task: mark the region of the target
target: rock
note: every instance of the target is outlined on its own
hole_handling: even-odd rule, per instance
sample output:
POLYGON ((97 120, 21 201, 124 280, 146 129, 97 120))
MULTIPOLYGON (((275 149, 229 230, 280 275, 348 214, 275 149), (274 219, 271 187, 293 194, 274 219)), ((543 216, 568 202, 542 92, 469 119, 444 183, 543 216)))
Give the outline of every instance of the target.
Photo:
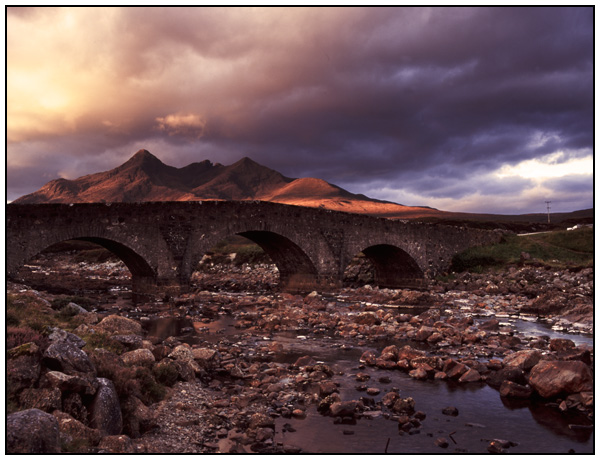
POLYGON ((477 382, 481 380, 481 376, 479 372, 476 370, 471 368, 463 374, 461 376, 458 380, 461 383, 473 382, 477 382))
POLYGON ((506 380, 501 384, 499 392, 502 397, 521 399, 527 399, 531 396, 532 392, 531 388, 527 385, 520 385, 514 382, 506 380))
POLYGON ((371 378, 369 374, 358 372, 360 373, 357 373, 355 380, 361 382, 365 382, 369 380, 371 378))
MULTIPOLYGON (((458 379, 465 373, 470 369, 465 365, 461 363, 456 363, 454 366, 450 367, 446 370, 442 370, 448 375, 446 376, 450 379, 458 379)), ((446 366, 444 366, 444 369, 446 369, 446 366)))
POLYGON ((437 446, 443 448, 447 448, 449 445, 449 443, 447 439, 445 438, 437 438, 434 443, 437 446))
POLYGON ((75 334, 65 331, 59 328, 52 328, 52 332, 48 337, 51 342, 68 342, 72 344, 78 348, 82 348, 85 346, 86 342, 75 334))
POLYGON ((88 412, 79 393, 69 393, 63 398, 62 405, 62 411, 68 414, 84 424, 88 424, 88 412))
POLYGON ((100 453, 110 453, 117 454, 115 453, 131 454, 136 452, 135 447, 130 437, 126 435, 110 435, 102 438, 98 446, 100 453))
POLYGON ((399 398, 399 393, 392 391, 383 396, 382 400, 382 404, 387 407, 389 408, 393 407, 394 402, 399 398))
POLYGON ((410 371, 409 372, 409 376, 412 378, 419 380, 425 380, 428 378, 428 374, 426 369, 425 369, 421 367, 420 368, 414 369, 410 371))
POLYGON ((455 417, 459 415, 459 412, 457 408, 452 406, 448 406, 442 410, 442 414, 455 417))
POLYGON ((305 355, 306 356, 299 357, 294 364, 294 366, 299 367, 314 365, 317 362, 311 356, 305 355))
POLYGON ((542 357, 541 353, 536 350, 521 350, 523 351, 518 351, 505 357, 503 363, 505 367, 510 366, 519 368, 524 371, 528 371, 532 368, 539 362, 542 357))
POLYGON ((491 441, 487 448, 488 452, 493 453, 506 453, 507 451, 503 448, 502 448, 501 444, 496 441, 491 441))
POLYGON ((123 412, 128 414, 123 423, 123 430, 131 437, 136 438, 156 426, 156 414, 135 396, 130 396, 123 406, 123 412))
POLYGON ((354 317, 354 322, 357 324, 371 326, 380 324, 381 322, 377 315, 372 312, 364 312, 359 314, 354 317))
POLYGON ((330 411, 332 416, 337 417, 351 416, 353 417, 358 406, 358 401, 354 400, 349 401, 342 401, 334 402, 330 407, 330 411))
POLYGON ((557 351, 556 354, 559 360, 568 361, 581 361, 588 365, 592 365, 592 359, 590 350, 577 347, 562 351, 557 351))
POLYGON ((122 429, 122 417, 119 399, 114 386, 113 382, 105 378, 98 378, 99 387, 93 400, 89 407, 89 423, 90 427, 98 429, 101 433, 105 433, 109 435, 117 435, 121 433, 122 429))
POLYGON ((6 452, 13 454, 21 453, 30 454, 60 453, 59 425, 57 419, 51 415, 38 409, 29 409, 24 411, 18 412, 11 414, 6 417, 6 452))
POLYGON ((96 392, 98 385, 96 381, 84 376, 72 376, 59 371, 49 371, 44 376, 49 385, 58 389, 62 392, 81 393, 88 395, 92 395, 96 392))
MULTIPOLYGON (((155 357, 151 351, 147 349, 136 349, 122 354, 121 358, 126 366, 130 367, 137 366, 147 367, 151 367, 156 361, 155 357)), ((190 352, 190 360, 191 358, 191 354, 190 352)))
POLYGON ((524 372, 520 369, 512 366, 503 368, 497 371, 493 371, 487 375, 486 380, 487 384, 494 388, 499 388, 505 380, 511 381, 523 385, 527 383, 524 372))
POLYGON ((205 368, 209 368, 214 366, 217 362, 219 358, 220 354, 216 350, 208 348, 192 348, 192 354, 193 358, 201 367, 205 368))
POLYGON ((8 359, 6 362, 6 380, 8 392, 17 395, 24 389, 34 386, 40 377, 41 371, 40 360, 39 356, 24 354, 12 359, 8 359))
POLYGON ((495 318, 493 318, 479 325, 479 329, 487 331, 498 331, 499 327, 499 321, 495 318))
POLYGON ((565 394, 570 394, 591 391, 593 391, 593 377, 589 367, 580 361, 540 361, 531 371, 529 378, 529 383, 534 390, 544 398, 549 398, 565 394))
POLYGON ((409 361, 413 360, 413 359, 422 357, 426 355, 426 353, 420 350, 413 349, 413 348, 407 345, 398 350, 397 355, 397 360, 405 359, 409 361))
POLYGON ((415 340, 420 341, 425 341, 434 333, 438 331, 435 328, 427 326, 422 326, 417 332, 415 336, 415 340))
POLYGON ((112 335, 142 335, 142 327, 140 323, 134 320, 117 315, 109 315, 96 325, 96 329, 112 335))
POLYGON ((90 428, 85 425, 68 414, 55 409, 55 411, 51 414, 57 419, 60 432, 63 437, 70 438, 72 440, 86 440, 89 444, 94 446, 98 444, 101 438, 99 430, 90 428))
POLYGON ((332 381, 324 381, 326 382, 321 382, 319 385, 319 396, 324 397, 337 392, 339 391, 336 383, 332 381))
POLYGON ((370 366, 374 366, 376 362, 377 357, 375 353, 369 350, 364 352, 360 358, 360 362, 366 364, 370 366))
POLYGON ((50 344, 43 355, 43 362, 49 369, 56 370, 69 374, 80 372, 82 373, 95 375, 96 371, 94 366, 85 352, 69 341, 58 341, 50 344))
POLYGON ((369 387, 371 388, 367 388, 366 393, 369 395, 374 396, 380 394, 381 390, 377 388, 373 387, 369 387))
POLYGON ((549 347, 550 351, 565 351, 570 350, 576 347, 575 343, 571 340, 562 338, 555 338, 550 340, 549 347))
POLYGON ((392 345, 385 347, 382 351, 379 357, 379 359, 386 361, 394 361, 398 360, 398 355, 399 351, 397 346, 395 345, 392 345))
POLYGON ((273 418, 266 414, 262 413, 255 413, 250 416, 249 427, 252 429, 260 427, 269 427, 274 428, 275 424, 273 418))
POLYGON ((39 409, 45 412, 51 412, 62 407, 61 392, 58 388, 25 388, 19 395, 19 400, 21 407, 28 408, 34 408, 39 409))
POLYGON ((414 413, 415 401, 411 396, 406 398, 399 398, 393 403, 392 410, 397 413, 406 414, 410 415, 410 414, 414 413))
POLYGON ((143 347, 143 338, 138 335, 128 334, 126 335, 112 335, 111 339, 116 341, 123 345, 127 350, 133 350, 138 349, 143 347))

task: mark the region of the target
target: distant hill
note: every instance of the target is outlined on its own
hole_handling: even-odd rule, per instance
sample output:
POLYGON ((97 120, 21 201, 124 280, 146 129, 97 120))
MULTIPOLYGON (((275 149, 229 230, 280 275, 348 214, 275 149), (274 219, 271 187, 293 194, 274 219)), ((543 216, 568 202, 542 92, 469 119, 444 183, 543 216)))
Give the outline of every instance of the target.
MULTIPOLYGON (((544 214, 508 216, 488 214, 450 213, 427 207, 413 207, 369 198, 363 195, 354 194, 318 178, 289 178, 246 157, 228 166, 206 160, 180 168, 167 165, 146 150, 140 150, 125 163, 111 170, 88 175, 73 180, 57 179, 49 182, 36 192, 23 196, 13 202, 22 204, 35 203, 133 202, 164 201, 237 200, 256 200, 358 213, 396 219, 416 219, 447 222, 468 220, 475 221, 502 221, 545 222, 548 217, 544 214)), ((593 209, 560 215, 560 220, 571 219, 593 219, 593 209)))

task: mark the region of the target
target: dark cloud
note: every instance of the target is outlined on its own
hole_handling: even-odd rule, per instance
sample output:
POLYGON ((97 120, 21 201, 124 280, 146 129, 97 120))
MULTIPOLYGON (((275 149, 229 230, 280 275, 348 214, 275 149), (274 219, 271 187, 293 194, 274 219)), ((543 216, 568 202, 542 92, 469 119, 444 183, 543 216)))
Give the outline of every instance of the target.
MULTIPOLYGON (((32 192, 43 180, 29 162, 39 162, 41 142, 57 165, 77 157, 78 163, 69 167, 70 174, 84 174, 116 166, 140 148, 148 148, 167 163, 180 166, 207 158, 226 164, 246 155, 291 177, 316 176, 358 192, 394 189, 390 194, 418 200, 444 196, 456 200, 444 202, 458 211, 474 209, 467 197, 530 191, 540 182, 516 177, 490 182, 498 168, 564 151, 564 160, 593 155, 593 7, 408 8, 293 8, 101 8, 83 15, 80 10, 18 11, 8 19, 8 198, 15 198, 30 183, 32 192), (46 37, 50 50, 60 51, 69 78, 42 81, 49 89, 77 91, 82 102, 69 107, 69 114, 29 108, 17 101, 17 74, 55 68, 55 62, 24 47, 18 40, 27 33, 46 37), (74 41, 65 43, 67 32, 74 41)), ((593 188, 580 187, 581 203, 589 203, 593 188)), ((557 179, 547 182, 544 191, 568 186, 557 179)), ((432 205, 427 201, 404 204, 432 205)))

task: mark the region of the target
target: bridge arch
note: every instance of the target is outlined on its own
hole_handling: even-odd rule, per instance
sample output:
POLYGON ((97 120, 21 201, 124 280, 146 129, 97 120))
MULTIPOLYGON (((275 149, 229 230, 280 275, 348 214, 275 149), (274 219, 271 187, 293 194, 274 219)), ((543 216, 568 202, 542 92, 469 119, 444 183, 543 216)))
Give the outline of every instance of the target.
POLYGON ((389 242, 372 242, 367 246, 362 248, 355 245, 348 250, 343 267, 344 271, 355 255, 362 252, 371 265, 373 269, 374 284, 382 288, 420 287, 423 283, 425 279, 424 271, 420 266, 415 257, 408 252, 409 248, 404 248, 397 244, 389 242))
POLYGON ((154 292, 157 284, 164 275, 166 264, 159 261, 156 256, 157 250, 161 249, 161 241, 151 240, 144 236, 129 232, 125 229, 112 227, 104 228, 95 221, 90 219, 84 224, 80 223, 72 226, 50 226, 40 230, 28 228, 13 237, 13 245, 7 252, 11 252, 11 257, 7 259, 7 264, 6 268, 9 275, 15 275, 23 265, 43 251, 55 244, 67 241, 87 241, 98 245, 108 250, 121 260, 127 267, 131 273, 133 301, 145 299, 143 295, 154 292), (28 232, 35 232, 36 238, 31 237, 28 232))
POLYGON ((309 286, 313 287, 318 284, 319 276, 318 265, 314 263, 315 258, 309 249, 303 245, 298 235, 294 234, 285 228, 276 228, 264 226, 260 230, 254 226, 245 224, 242 222, 235 226, 227 226, 209 236, 204 234, 191 237, 191 243, 193 247, 189 252, 189 256, 182 266, 182 271, 180 275, 182 279, 189 279, 194 266, 203 256, 207 252, 219 242, 232 235, 240 235, 255 243, 262 248, 279 270, 279 287, 288 290, 300 290, 309 286))

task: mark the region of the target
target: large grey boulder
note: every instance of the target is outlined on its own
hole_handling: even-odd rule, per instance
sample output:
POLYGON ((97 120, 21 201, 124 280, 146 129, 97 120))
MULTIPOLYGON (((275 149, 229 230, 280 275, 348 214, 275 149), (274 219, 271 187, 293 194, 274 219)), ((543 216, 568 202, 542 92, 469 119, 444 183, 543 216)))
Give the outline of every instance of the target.
POLYGON ((89 426, 97 429, 101 432, 110 435, 117 435, 121 433, 123 426, 122 414, 118 396, 114 385, 111 380, 104 378, 97 378, 99 386, 94 398, 88 409, 89 413, 89 426))
POLYGON ((58 422, 55 417, 38 409, 30 409, 23 411, 14 413, 7 416, 6 423, 6 453, 22 453, 35 454, 56 453, 60 453, 60 443, 58 422))
POLYGON ((44 353, 43 358, 44 364, 50 369, 60 371, 67 374, 71 374, 80 372, 86 374, 95 374, 95 369, 87 354, 71 341, 60 341, 51 343, 44 353))

